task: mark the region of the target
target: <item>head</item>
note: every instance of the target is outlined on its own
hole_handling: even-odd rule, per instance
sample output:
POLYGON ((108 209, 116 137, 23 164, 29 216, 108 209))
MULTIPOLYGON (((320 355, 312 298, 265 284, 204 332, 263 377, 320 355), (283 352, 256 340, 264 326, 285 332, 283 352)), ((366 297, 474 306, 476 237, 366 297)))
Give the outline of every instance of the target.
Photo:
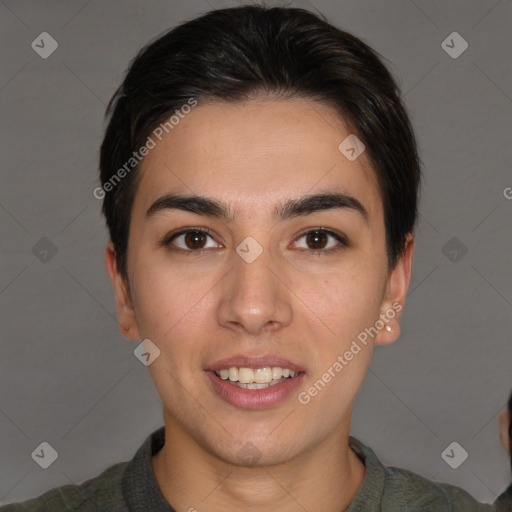
POLYGON ((368 367, 374 345, 394 342, 399 336, 399 320, 410 279, 420 177, 420 165, 414 135, 397 86, 378 54, 363 42, 306 10, 250 6, 213 11, 172 29, 141 50, 107 108, 109 119, 100 155, 101 184, 94 194, 103 198, 103 211, 111 239, 105 259, 115 290, 119 321, 123 334, 132 340, 150 339, 161 353, 148 368, 163 402, 166 418, 208 451, 227 461, 236 462, 238 450, 249 441, 259 448, 261 465, 282 462, 306 451, 340 429, 348 433, 352 405, 368 367), (211 375, 217 361, 235 356, 284 358, 300 370, 301 383, 292 396, 274 406, 245 408, 225 402, 212 388, 211 375), (354 135, 365 147, 359 155, 345 148, 354 146, 354 135), (290 413, 294 421, 279 423, 290 413))
POLYGON ((499 430, 500 439, 502 444, 506 451, 510 456, 511 464, 512 466, 512 393, 511 393, 507 404, 501 411, 498 416, 499 430))

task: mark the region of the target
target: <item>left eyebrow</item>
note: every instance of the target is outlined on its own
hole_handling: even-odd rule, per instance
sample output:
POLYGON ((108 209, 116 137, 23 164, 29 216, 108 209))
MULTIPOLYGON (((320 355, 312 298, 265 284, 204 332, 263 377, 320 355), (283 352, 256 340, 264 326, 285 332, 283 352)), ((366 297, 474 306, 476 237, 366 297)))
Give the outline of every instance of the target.
POLYGON ((368 212, 361 202, 356 198, 350 195, 343 193, 323 193, 289 200, 282 205, 276 208, 275 217, 280 221, 289 219, 295 217, 302 216, 326 210, 337 209, 346 209, 354 211, 360 214, 366 223, 369 224, 369 216, 368 212))
MULTIPOLYGON (((357 198, 345 193, 321 193, 288 200, 274 209, 274 218, 281 221, 322 211, 336 209, 346 209, 354 211, 361 215, 364 221, 369 225, 369 215, 367 210, 357 198)), ((169 194, 158 198, 148 209, 146 213, 146 218, 150 218, 157 213, 167 210, 180 210, 204 216, 219 218, 228 222, 234 219, 227 204, 212 198, 200 196, 192 196, 169 194)))

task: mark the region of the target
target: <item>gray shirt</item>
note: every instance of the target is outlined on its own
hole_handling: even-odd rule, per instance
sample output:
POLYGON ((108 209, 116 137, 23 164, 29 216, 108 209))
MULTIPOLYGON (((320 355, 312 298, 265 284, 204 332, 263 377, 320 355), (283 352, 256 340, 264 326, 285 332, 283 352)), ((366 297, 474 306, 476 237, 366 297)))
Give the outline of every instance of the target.
MULTIPOLYGON (((0 507, 0 512, 31 512, 48 511, 55 512, 66 511, 89 512, 107 511, 112 512, 176 512, 161 493, 152 468, 152 456, 161 449, 165 441, 165 429, 161 427, 146 438, 131 460, 113 465, 97 476, 78 485, 67 485, 50 490, 38 497, 24 502, 0 507)), ((372 450, 351 435, 349 442, 351 447, 366 465, 366 474, 362 485, 354 499, 344 512, 481 512, 489 511, 498 512, 512 512, 512 485, 498 498, 493 506, 481 504, 460 488, 446 484, 440 484, 429 480, 407 470, 383 465, 372 450)), ((195 508, 199 512, 207 511, 205 505, 198 502, 190 505, 191 509, 195 508)))

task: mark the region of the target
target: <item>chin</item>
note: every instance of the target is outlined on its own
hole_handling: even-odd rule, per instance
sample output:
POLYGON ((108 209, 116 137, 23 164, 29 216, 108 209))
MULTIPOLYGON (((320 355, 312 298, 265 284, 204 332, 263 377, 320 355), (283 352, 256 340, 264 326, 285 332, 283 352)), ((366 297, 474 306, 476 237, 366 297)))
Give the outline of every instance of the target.
POLYGON ((287 444, 283 445, 282 439, 272 441, 266 440, 260 436, 255 436, 251 439, 247 434, 238 440, 231 438, 226 440, 226 446, 220 446, 217 442, 208 450, 212 455, 226 463, 232 465, 249 468, 274 466, 284 464, 297 457, 297 441, 287 436, 287 444))

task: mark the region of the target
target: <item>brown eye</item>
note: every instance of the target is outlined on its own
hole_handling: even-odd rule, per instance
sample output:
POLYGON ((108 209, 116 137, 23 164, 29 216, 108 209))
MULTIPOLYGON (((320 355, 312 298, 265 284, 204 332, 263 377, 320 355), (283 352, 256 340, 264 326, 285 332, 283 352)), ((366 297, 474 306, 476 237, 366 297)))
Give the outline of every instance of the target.
POLYGON ((298 247, 302 249, 308 250, 313 254, 317 253, 320 254, 332 252, 348 247, 348 242, 346 237, 330 230, 317 228, 309 231, 301 235, 298 240, 305 240, 301 247, 299 243, 298 247))
POLYGON ((206 243, 206 237, 204 233, 197 231, 192 231, 185 234, 183 239, 185 244, 188 248, 195 249, 199 249, 203 248, 206 243))
POLYGON ((205 249, 220 247, 213 238, 213 236, 203 229, 184 229, 179 232, 166 237, 163 242, 163 245, 168 246, 172 249, 176 250, 180 250, 183 252, 198 252, 205 249))
POLYGON ((306 234, 306 242, 310 248, 315 249, 323 249, 325 245, 328 241, 328 237, 325 232, 313 231, 306 234))

